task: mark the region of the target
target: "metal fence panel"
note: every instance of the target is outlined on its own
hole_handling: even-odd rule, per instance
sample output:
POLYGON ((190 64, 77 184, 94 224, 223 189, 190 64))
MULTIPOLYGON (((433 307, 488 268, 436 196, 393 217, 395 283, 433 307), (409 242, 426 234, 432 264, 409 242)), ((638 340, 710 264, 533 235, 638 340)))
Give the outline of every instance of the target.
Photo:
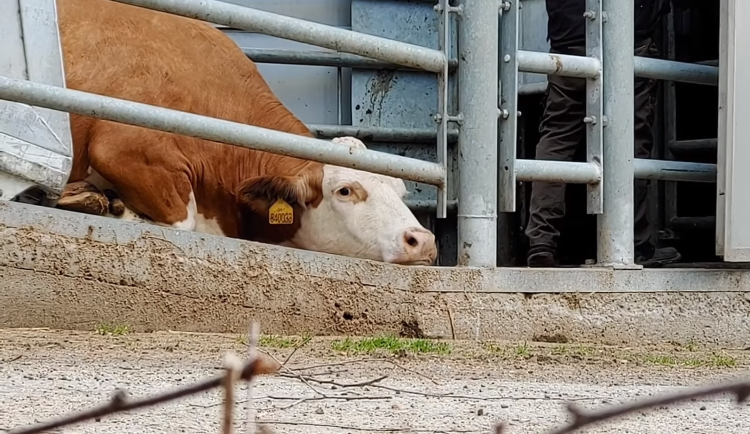
MULTIPOLYGON (((0 198, 8 200, 32 186, 39 185, 54 197, 60 194, 70 174, 72 163, 72 145, 68 114, 12 102, 0 101, 0 198)), ((6 0, 0 3, 0 60, 0 76, 4 76, 61 86, 65 85, 59 35, 57 26, 55 0, 6 0)))
POLYGON ((750 2, 743 0, 722 0, 721 5, 721 32, 720 61, 721 75, 719 95, 719 134, 718 141, 719 157, 717 215, 717 250, 722 251, 725 261, 734 262, 750 262, 750 227, 747 223, 750 213, 750 197, 747 193, 747 187, 750 183, 750 172, 747 168, 750 161, 750 101, 747 97, 750 93, 750 83, 747 79, 750 74, 750 52, 747 48, 747 42, 750 38, 750 2))

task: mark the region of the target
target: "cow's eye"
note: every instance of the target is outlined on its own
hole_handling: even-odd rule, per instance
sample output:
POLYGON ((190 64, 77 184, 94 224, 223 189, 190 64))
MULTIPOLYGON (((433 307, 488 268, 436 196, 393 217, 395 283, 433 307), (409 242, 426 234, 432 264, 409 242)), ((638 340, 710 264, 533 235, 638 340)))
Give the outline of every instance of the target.
POLYGON ((345 197, 350 195, 350 189, 346 187, 342 187, 344 188, 339 189, 339 193, 340 195, 345 197))

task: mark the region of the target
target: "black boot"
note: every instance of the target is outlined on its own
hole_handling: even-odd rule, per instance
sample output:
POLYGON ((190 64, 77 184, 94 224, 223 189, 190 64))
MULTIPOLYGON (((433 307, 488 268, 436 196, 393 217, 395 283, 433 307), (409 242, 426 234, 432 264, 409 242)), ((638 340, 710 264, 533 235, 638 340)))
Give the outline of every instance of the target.
POLYGON ((643 249, 640 251, 636 250, 636 263, 646 268, 660 267, 666 265, 678 262, 681 258, 681 254, 673 247, 668 247, 655 249, 652 247, 649 249, 643 249))
POLYGON ((527 266, 532 267, 555 267, 558 265, 556 260, 555 249, 549 246, 543 245, 538 245, 530 248, 527 257, 527 266))

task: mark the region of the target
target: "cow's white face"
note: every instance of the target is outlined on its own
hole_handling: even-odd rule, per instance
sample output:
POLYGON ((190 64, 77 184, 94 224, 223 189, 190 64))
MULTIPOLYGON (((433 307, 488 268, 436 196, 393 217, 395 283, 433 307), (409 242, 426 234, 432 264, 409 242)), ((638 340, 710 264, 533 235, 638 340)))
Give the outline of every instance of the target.
MULTIPOLYGON (((406 190, 404 182, 400 179, 332 165, 323 165, 322 179, 314 183, 302 177, 288 177, 280 176, 249 180, 239 193, 242 224, 247 228, 245 238, 321 252, 407 265, 429 265, 435 262, 437 252, 435 236, 421 225, 403 200, 406 190), (282 197, 293 206, 294 222, 287 225, 272 225, 268 223, 270 205, 277 197, 282 197)), ((332 140, 340 145, 364 148, 364 144, 356 138, 345 137, 332 140)))
MULTIPOLYGON (((407 191, 402 179, 326 164, 323 169, 322 192, 323 199, 317 207, 307 209, 301 217, 300 227, 290 242, 302 248, 391 263, 415 265, 429 265, 434 262, 437 252, 434 234, 422 226, 402 199, 407 191)), ((353 147, 366 147, 360 140, 351 137, 335 138, 332 142, 353 147)))

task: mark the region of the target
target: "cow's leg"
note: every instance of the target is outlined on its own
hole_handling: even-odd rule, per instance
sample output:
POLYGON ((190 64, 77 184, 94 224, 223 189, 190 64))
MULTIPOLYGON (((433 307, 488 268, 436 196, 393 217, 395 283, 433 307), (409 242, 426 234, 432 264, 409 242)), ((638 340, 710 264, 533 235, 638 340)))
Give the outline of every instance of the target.
POLYGON ((92 178, 99 177, 112 187, 124 204, 124 211, 119 218, 133 220, 133 213, 147 218, 152 223, 177 229, 191 231, 195 229, 197 214, 197 204, 187 172, 187 167, 179 157, 169 151, 174 139, 164 134, 109 122, 89 145, 89 154, 92 178))

